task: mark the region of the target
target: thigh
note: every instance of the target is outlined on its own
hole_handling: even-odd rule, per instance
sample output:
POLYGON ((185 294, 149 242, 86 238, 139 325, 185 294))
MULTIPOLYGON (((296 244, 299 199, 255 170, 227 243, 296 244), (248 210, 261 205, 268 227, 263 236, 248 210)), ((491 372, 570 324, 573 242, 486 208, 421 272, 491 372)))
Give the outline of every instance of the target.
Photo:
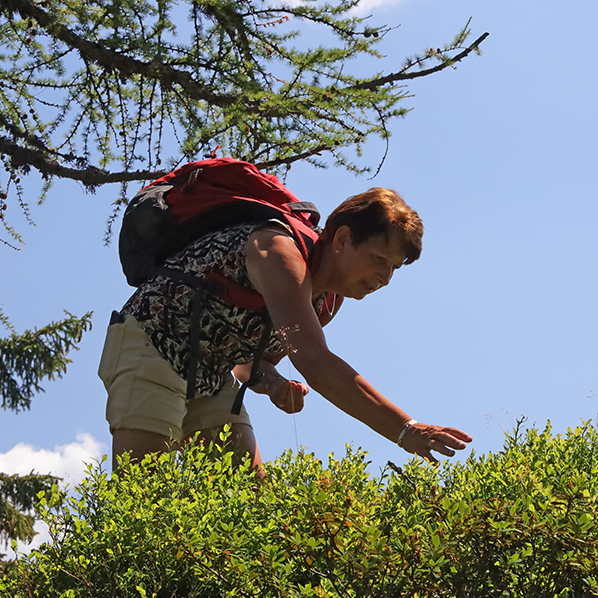
POLYGON ((187 412, 185 397, 186 383, 157 351, 144 331, 132 316, 126 316, 124 322, 110 325, 100 365, 99 374, 103 381, 108 392, 106 415, 112 433, 119 429, 144 431, 166 437, 179 444, 183 437, 183 421, 187 412))
MULTIPOLYGON (((236 423, 230 425, 230 435, 225 446, 229 447, 239 458, 250 457, 253 467, 257 469, 259 475, 264 478, 264 473, 262 467, 263 463, 252 426, 247 424, 236 423)), ((219 445, 223 445, 220 435, 223 430, 224 426, 219 426, 204 430, 189 437, 185 441, 212 442, 219 445)))
POLYGON ((192 400, 186 402, 187 412, 183 421, 183 437, 189 437, 199 431, 203 431, 214 428, 220 428, 226 424, 244 424, 251 427, 250 416, 243 405, 238 415, 232 414, 231 410, 240 386, 237 380, 230 374, 224 386, 217 395, 209 397, 198 395, 192 400))
POLYGON ((179 444, 173 442, 169 437, 159 434, 142 430, 120 428, 113 431, 112 462, 113 471, 116 471, 118 467, 117 457, 126 452, 130 453, 131 461, 141 461, 146 454, 153 453, 160 453, 177 449, 179 444))
POLYGON ((262 462, 249 415, 243 405, 238 415, 232 414, 231 410, 240 386, 237 380, 231 374, 226 383, 219 393, 211 398, 198 395, 195 399, 187 402, 187 414, 184 419, 183 426, 183 435, 186 441, 191 440, 196 437, 199 441, 221 443, 220 435, 225 425, 230 425, 230 435, 228 440, 230 447, 239 457, 250 456, 253 465, 261 472, 262 462))

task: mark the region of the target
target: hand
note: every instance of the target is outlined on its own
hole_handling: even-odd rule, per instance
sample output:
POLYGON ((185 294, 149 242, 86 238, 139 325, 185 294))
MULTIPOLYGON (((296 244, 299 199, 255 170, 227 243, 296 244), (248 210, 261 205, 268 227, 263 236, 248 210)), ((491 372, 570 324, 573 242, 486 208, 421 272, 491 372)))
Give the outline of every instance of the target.
POLYGON ((435 451, 447 456, 451 457, 455 455, 455 450, 461 450, 466 448, 466 443, 472 442, 472 437, 468 434, 456 428, 433 425, 428 425, 420 423, 414 423, 407 431, 402 441, 402 446, 407 452, 421 456, 433 462, 439 461, 432 455, 431 451, 435 451))
POLYGON ((274 405, 285 412, 289 414, 300 412, 304 406, 304 396, 308 393, 309 389, 306 385, 297 381, 291 381, 281 377, 276 379, 268 384, 267 393, 274 405))

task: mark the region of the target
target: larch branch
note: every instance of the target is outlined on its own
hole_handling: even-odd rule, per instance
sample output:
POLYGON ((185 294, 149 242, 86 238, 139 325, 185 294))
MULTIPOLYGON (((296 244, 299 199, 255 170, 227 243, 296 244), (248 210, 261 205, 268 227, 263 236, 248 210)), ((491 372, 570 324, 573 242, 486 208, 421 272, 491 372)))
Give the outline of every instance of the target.
POLYGON ((180 85, 189 97, 196 100, 202 100, 214 105, 223 106, 235 103, 238 99, 234 96, 216 94, 209 89, 195 81, 189 73, 175 69, 167 65, 157 62, 144 62, 109 49, 98 43, 89 41, 78 35, 60 23, 40 7, 30 0, 2 0, 2 6, 12 12, 17 12, 24 18, 32 18, 36 21, 53 36, 79 52, 83 58, 99 65, 109 71, 117 70, 123 78, 136 74, 142 75, 148 78, 158 80, 168 87, 174 84, 180 85))
POLYGON ((299 160, 305 159, 322 152, 331 150, 333 146, 322 144, 308 151, 285 158, 281 158, 262 162, 254 164, 256 167, 262 169, 267 169, 268 167, 279 166, 285 164, 291 164, 299 160))
POLYGON ((0 152, 11 156, 12 165, 16 167, 25 166, 32 166, 41 173, 45 175, 67 178, 81 182, 85 185, 92 187, 110 183, 118 183, 145 180, 152 180, 165 175, 166 171, 135 171, 109 172, 94 166, 88 166, 84 168, 74 168, 63 165, 47 156, 44 152, 21 146, 4 137, 0 137, 0 152))
POLYGON ((409 80, 426 76, 441 71, 468 56, 473 51, 478 48, 481 43, 490 35, 487 31, 476 40, 468 47, 449 61, 435 66, 431 68, 409 73, 402 71, 372 80, 363 82, 350 87, 349 89, 361 89, 374 90, 388 83, 398 81, 409 80))

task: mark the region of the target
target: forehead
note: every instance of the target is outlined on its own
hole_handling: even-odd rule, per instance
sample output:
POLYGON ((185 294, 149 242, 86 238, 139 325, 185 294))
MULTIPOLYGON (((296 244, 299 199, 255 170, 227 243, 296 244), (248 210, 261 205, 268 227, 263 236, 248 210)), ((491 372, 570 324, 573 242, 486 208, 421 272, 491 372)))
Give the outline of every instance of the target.
POLYGON ((387 235, 383 234, 376 235, 370 238, 366 243, 369 243, 372 248, 384 253, 387 257, 391 258, 396 262, 400 264, 404 262, 406 255, 406 250, 404 241, 401 235, 395 232, 391 232, 387 235))

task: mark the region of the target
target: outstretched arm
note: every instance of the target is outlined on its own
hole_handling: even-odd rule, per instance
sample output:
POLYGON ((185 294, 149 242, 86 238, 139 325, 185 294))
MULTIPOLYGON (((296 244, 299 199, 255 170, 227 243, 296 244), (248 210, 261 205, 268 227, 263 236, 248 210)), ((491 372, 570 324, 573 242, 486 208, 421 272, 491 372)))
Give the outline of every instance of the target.
MULTIPOLYGON (((270 231, 258 231, 252 235, 248 243, 246 256, 248 273, 254 285, 264 298, 275 330, 288 330, 289 356, 294 365, 311 387, 335 405, 393 442, 397 442, 401 432, 412 419, 409 415, 387 399, 347 363, 328 349, 322 329, 312 306, 312 291, 311 276, 304 260, 290 237, 270 231)), ((402 446, 406 450, 436 461, 430 451, 434 450, 448 456, 453 456, 455 450, 463 449, 471 439, 469 435, 457 429, 416 423, 411 426, 402 438, 402 446)))

